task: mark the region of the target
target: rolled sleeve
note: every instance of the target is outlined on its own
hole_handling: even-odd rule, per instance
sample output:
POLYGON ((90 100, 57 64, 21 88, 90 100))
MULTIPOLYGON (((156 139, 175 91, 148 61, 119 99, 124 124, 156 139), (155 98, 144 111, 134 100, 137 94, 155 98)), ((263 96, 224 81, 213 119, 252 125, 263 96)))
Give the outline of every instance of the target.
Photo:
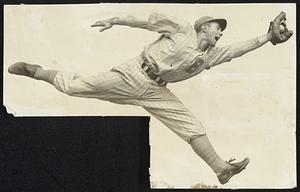
POLYGON ((168 16, 160 13, 154 12, 149 16, 148 21, 148 29, 151 31, 156 31, 156 32, 168 35, 175 33, 181 32, 185 32, 188 28, 187 26, 189 25, 188 23, 180 20, 174 17, 168 16))

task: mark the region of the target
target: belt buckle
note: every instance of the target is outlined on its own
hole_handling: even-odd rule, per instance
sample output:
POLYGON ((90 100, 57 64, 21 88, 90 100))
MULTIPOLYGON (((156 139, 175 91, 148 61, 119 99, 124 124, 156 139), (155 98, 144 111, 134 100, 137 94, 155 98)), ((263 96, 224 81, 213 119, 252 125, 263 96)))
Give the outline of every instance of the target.
POLYGON ((160 78, 158 74, 157 76, 151 69, 146 62, 145 60, 142 64, 142 68, 149 78, 155 82, 160 86, 162 86, 166 84, 166 81, 160 78))

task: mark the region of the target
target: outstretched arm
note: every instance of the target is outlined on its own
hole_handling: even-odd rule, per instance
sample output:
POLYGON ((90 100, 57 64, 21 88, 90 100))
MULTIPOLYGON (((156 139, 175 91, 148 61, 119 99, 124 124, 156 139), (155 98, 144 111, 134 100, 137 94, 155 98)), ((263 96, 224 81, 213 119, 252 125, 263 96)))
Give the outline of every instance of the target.
POLYGON ((239 57, 251 51, 260 47, 270 41, 274 46, 278 43, 282 43, 286 41, 292 36, 293 32, 294 31, 288 30, 288 29, 284 21, 286 20, 286 16, 284 12, 281 12, 271 23, 267 34, 261 36, 247 41, 227 46, 219 48, 212 48, 208 55, 208 61, 207 61, 210 67, 232 60, 234 58, 239 57))
POLYGON ((142 20, 137 18, 133 16, 127 16, 125 17, 116 17, 98 21, 92 25, 90 26, 93 27, 97 27, 101 28, 98 30, 101 32, 112 27, 114 25, 121 25, 133 27, 147 29, 148 27, 148 21, 146 20, 142 20))
POLYGON ((208 59, 207 61, 210 67, 217 65, 222 63, 231 61, 234 58, 239 57, 247 53, 260 47, 268 42, 272 39, 272 35, 269 33, 266 34, 261 36, 253 39, 235 44, 230 45, 223 47, 216 47, 211 50, 208 55, 208 59))
POLYGON ((101 32, 105 30, 110 28, 115 25, 122 25, 132 27, 145 29, 167 35, 170 35, 176 33, 184 33, 192 29, 187 22, 181 20, 177 18, 159 13, 155 12, 154 12, 149 15, 148 19, 140 19, 133 16, 117 17, 112 18, 98 21, 92 25, 90 26, 93 27, 99 27, 101 32))
MULTIPOLYGON (((268 42, 272 39, 272 35, 269 33, 266 34, 256 38, 249 41, 244 42, 233 45, 228 47, 227 49, 232 49, 231 52, 231 59, 237 57, 239 57, 255 49, 260 47, 268 42)), ((226 47, 225 50, 226 52, 226 47)))

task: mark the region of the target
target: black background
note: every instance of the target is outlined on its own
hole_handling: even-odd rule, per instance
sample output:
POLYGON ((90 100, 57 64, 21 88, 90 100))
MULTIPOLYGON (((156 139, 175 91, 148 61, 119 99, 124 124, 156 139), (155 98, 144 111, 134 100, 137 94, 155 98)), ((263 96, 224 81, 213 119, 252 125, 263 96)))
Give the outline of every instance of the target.
POLYGON ((2 114, 0 134, 0 191, 48 192, 63 191, 71 192, 98 191, 146 191, 149 187, 149 147, 148 135, 149 117, 80 117, 24 118, 15 118, 9 115, 2 114))

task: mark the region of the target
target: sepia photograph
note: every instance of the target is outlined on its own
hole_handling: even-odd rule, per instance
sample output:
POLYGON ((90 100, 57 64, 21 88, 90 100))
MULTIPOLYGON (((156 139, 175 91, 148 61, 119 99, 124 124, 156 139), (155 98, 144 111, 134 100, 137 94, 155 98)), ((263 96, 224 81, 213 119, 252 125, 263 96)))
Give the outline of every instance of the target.
POLYGON ((289 189, 297 187, 296 162, 296 3, 204 4, 99 3, 99 4, 4 5, 3 103, 8 113, 16 117, 123 116, 150 116, 149 131, 150 158, 149 177, 151 188, 236 189, 252 188, 275 189, 289 189))

